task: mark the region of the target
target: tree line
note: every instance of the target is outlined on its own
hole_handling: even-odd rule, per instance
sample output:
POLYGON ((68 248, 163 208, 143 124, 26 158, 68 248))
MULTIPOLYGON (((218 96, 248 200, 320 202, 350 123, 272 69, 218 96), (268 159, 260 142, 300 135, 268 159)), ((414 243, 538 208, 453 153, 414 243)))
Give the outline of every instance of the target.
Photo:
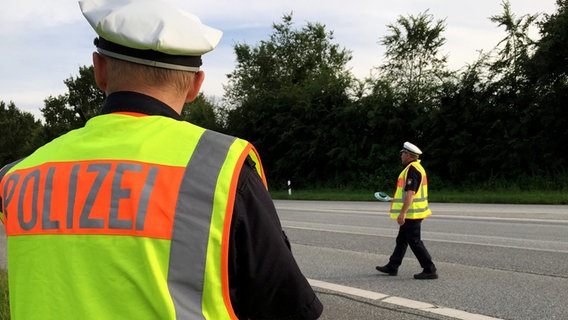
MULTIPOLYGON (((430 188, 486 188, 568 190, 568 109, 566 105, 568 90, 568 0, 558 0, 553 14, 529 14, 517 17, 506 0, 502 4, 502 12, 489 18, 507 35, 490 52, 481 52, 475 61, 458 70, 449 70, 447 56, 441 53, 445 44, 445 21, 437 19, 427 11, 415 15, 401 16, 387 28, 379 43, 385 50, 383 62, 372 70, 369 77, 357 80, 346 66, 352 58, 351 52, 334 42, 334 35, 323 24, 310 22, 299 28, 295 28, 292 14, 286 14, 276 23, 270 36, 256 44, 239 43, 234 46, 236 64, 228 79, 223 98, 218 100, 200 95, 197 100, 185 107, 182 116, 186 120, 210 129, 241 137, 250 141, 259 149, 272 188, 284 188, 289 179, 296 188, 346 188, 388 191, 401 168, 399 152, 403 141, 412 141, 424 151, 423 164, 429 173, 430 188), (538 29, 539 39, 530 38, 530 28, 538 29)), ((0 144, 0 163, 5 164, 24 156, 47 141, 84 124, 84 120, 96 115, 105 97, 95 86, 92 66, 80 67, 78 76, 64 81, 69 90, 66 94, 47 98, 42 109, 43 122, 20 110, 12 103, 0 102, 0 124, 4 131, 0 144)))

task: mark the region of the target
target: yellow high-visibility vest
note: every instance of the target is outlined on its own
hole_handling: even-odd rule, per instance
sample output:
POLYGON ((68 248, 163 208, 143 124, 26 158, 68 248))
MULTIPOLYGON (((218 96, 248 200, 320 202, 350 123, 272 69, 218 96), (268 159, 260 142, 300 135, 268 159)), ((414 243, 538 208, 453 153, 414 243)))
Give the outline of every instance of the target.
POLYGON ((230 300, 228 278, 228 249, 231 219, 237 183, 242 165, 248 156, 252 158, 262 179, 266 183, 260 160, 253 146, 246 141, 204 129, 191 124, 165 117, 115 113, 93 117, 83 128, 72 131, 56 139, 21 161, 3 170, 4 176, 0 182, 1 219, 5 226, 7 237, 11 319, 236 319, 230 300))
POLYGON ((411 165, 420 172, 422 176, 421 182, 414 198, 413 202, 410 206, 406 214, 406 219, 423 219, 431 215, 431 211, 428 205, 428 186, 426 173, 419 160, 410 163, 403 169, 398 178, 397 181, 396 191, 392 200, 390 211, 390 219, 397 220, 403 206, 404 198, 406 193, 404 189, 407 178, 408 171, 411 165))

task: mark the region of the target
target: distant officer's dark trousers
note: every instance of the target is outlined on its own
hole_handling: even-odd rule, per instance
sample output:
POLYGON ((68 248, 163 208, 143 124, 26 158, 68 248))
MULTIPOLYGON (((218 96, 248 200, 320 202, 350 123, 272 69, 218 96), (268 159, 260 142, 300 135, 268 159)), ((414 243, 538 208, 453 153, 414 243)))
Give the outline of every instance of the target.
POLYGON ((436 268, 427 249, 421 239, 421 225, 422 219, 418 220, 413 220, 407 219, 404 224, 400 226, 398 235, 396 239, 396 246, 388 264, 391 268, 396 269, 400 266, 405 255, 406 251, 409 246, 421 265, 425 272, 436 272, 436 268))

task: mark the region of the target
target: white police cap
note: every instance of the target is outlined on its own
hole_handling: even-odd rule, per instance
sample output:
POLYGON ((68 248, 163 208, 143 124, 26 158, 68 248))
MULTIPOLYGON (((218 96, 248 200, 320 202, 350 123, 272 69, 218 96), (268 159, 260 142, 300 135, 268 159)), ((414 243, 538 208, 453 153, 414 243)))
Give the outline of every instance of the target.
POLYGON ((404 142, 403 147, 403 149, 399 151, 402 152, 408 152, 410 153, 418 156, 422 154, 422 151, 415 145, 409 142, 404 142))
POLYGON ((99 36, 94 42, 99 53, 115 58, 141 64, 170 69, 189 71, 198 71, 201 64, 201 55, 214 49, 221 39, 222 32, 201 23, 200 19, 194 15, 158 0, 80 0, 79 3, 82 13, 99 36))

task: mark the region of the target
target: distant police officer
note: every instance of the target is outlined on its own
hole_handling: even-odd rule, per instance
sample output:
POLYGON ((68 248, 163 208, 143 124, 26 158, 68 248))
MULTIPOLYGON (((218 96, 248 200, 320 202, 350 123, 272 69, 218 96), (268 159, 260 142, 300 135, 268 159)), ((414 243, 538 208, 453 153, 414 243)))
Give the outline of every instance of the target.
POLYGON ((93 54, 96 83, 108 95, 101 114, 89 120, 84 127, 70 132, 45 145, 23 160, 5 166, 0 172, 0 218, 5 226, 8 242, 9 293, 12 319, 317 319, 323 307, 295 262, 268 192, 260 160, 253 146, 246 141, 207 130, 183 121, 180 116, 184 103, 192 101, 198 94, 204 75, 200 70, 202 54, 214 49, 221 37, 221 32, 202 24, 198 17, 157 0, 82 0, 81 11, 99 36, 96 40, 97 52, 93 54))
POLYGON ((398 274, 398 269, 402 262, 408 246, 409 246, 415 255, 424 271, 414 275, 414 279, 438 279, 437 271, 429 253, 421 239, 421 223, 423 219, 431 215, 431 211, 428 205, 428 186, 426 173, 420 162, 419 156, 423 153, 418 147, 409 142, 405 142, 401 151, 401 158, 404 168, 398 177, 396 189, 392 202, 390 212, 391 219, 396 220, 400 226, 398 235, 396 239, 396 246, 387 265, 375 267, 379 271, 394 276, 398 274))

